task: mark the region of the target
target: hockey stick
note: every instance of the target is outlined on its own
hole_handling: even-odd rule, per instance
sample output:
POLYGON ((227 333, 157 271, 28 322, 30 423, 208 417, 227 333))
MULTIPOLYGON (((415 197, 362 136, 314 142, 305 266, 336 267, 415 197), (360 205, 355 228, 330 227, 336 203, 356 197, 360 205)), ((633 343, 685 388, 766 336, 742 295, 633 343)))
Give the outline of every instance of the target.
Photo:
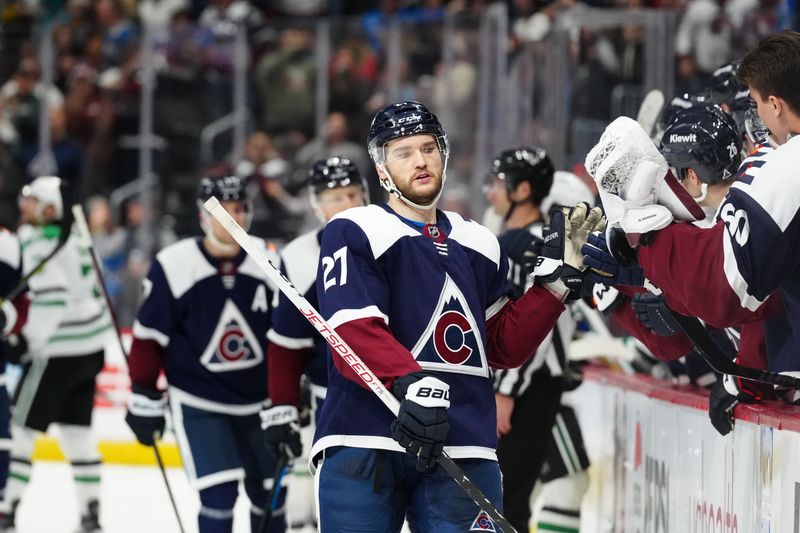
POLYGON ((665 100, 663 92, 657 89, 653 89, 647 93, 643 100, 637 113, 636 120, 648 136, 652 136, 654 127, 662 110, 665 100))
MULTIPOLYGON (((204 204, 205 209, 222 225, 279 289, 298 309, 330 345, 332 353, 338 354, 391 411, 396 417, 399 412, 400 403, 318 312, 269 259, 263 250, 255 245, 248 234, 243 230, 213 195, 204 204)), ((446 453, 442 452, 436 459, 439 464, 477 505, 506 533, 516 533, 515 529, 502 515, 482 492, 465 474, 446 453)))
POLYGON ((158 432, 153 433, 153 446, 155 457, 170 499, 176 518, 181 533, 185 533, 185 532, 175 499, 169 482, 162 457, 156 443, 160 436, 158 432))
POLYGON ((271 490, 268 492, 263 511, 263 517, 259 531, 261 533, 265 533, 268 531, 272 518, 273 513, 277 508, 280 492, 282 480, 288 472, 291 465, 287 454, 282 454, 276 463, 276 468, 273 477, 273 484, 271 490))
POLYGON ((107 289, 101 265, 97 255, 83 209, 80 204, 74 204, 71 209, 77 229, 89 249, 92 265, 105 302, 120 349, 123 355, 127 360, 127 352, 124 346, 120 332, 118 322, 107 289))
MULTIPOLYGON (((106 286, 104 277, 101 266, 94 247, 91 235, 82 206, 79 204, 74 204, 71 209, 75 224, 80 235, 89 248, 93 268, 104 299, 105 304, 108 311, 119 347, 123 356, 128 360, 128 354, 123 342, 117 320, 106 286)), ((166 473, 162 458, 158 449, 156 441, 159 440, 160 435, 154 433, 153 446, 155 457, 163 478, 181 533, 185 532, 184 530, 178 509, 166 473)))
POLYGON ((800 379, 794 377, 765 370, 754 369, 740 365, 729 359, 716 344, 699 319, 685 316, 674 311, 670 310, 671 314, 680 327, 689 338, 696 350, 709 365, 718 372, 749 380, 800 390, 800 379))

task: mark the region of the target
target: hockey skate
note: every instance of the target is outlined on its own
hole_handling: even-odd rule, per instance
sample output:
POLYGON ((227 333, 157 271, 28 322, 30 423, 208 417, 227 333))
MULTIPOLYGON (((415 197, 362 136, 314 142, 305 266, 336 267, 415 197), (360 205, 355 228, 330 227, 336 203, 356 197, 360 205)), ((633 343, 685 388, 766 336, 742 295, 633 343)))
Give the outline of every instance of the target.
POLYGON ((9 512, 4 512, 0 513, 0 533, 13 533, 16 531, 15 526, 15 521, 16 511, 19 504, 19 500, 15 500, 12 504, 9 512))
POLYGON ((99 502, 96 500, 91 500, 88 505, 87 512, 81 516, 80 526, 77 533, 102 533, 102 529, 99 522, 99 502))

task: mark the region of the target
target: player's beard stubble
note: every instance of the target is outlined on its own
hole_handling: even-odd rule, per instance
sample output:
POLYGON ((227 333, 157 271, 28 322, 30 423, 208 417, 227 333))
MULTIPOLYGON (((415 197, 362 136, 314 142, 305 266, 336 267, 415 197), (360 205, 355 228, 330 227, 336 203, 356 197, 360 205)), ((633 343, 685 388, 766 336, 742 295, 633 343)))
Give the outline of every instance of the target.
POLYGON ((402 184, 396 183, 395 185, 402 195, 409 201, 421 206, 428 206, 436 199, 440 192, 442 187, 442 177, 441 172, 437 173, 431 171, 427 171, 431 178, 430 183, 422 185, 416 183, 416 176, 419 172, 406 180, 402 184))

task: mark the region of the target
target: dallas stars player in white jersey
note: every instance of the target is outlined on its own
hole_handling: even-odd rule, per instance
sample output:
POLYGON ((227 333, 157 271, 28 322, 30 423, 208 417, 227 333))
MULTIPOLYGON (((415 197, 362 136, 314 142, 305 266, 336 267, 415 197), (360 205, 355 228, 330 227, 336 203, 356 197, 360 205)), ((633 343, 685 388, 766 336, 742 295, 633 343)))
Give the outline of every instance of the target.
MULTIPOLYGON (((98 516, 100 458, 90 432, 96 376, 103 366, 105 344, 112 325, 92 270, 88 248, 80 243, 75 235, 71 235, 60 250, 28 280, 30 303, 28 319, 15 340, 16 351, 23 365, 23 375, 15 393, 12 426, 11 470, 5 503, 9 527, 13 527, 14 512, 31 475, 31 461, 36 433, 46 431, 53 422, 60 426, 61 446, 71 463, 80 507, 82 533, 100 531, 98 516)), ((19 203, 23 225, 19 229, 24 270, 35 268, 59 243, 62 229, 59 224, 66 208, 62 194, 62 180, 54 176, 39 177, 23 188, 19 203)))

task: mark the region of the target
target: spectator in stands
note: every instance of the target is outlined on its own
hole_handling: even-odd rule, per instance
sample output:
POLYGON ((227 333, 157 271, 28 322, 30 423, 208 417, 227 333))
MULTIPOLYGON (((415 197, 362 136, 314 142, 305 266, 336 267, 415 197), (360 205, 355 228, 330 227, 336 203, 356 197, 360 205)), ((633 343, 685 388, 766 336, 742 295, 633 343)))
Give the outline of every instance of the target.
POLYGON ((71 183, 77 199, 83 197, 84 192, 82 178, 83 152, 81 146, 68 132, 66 114, 64 107, 55 107, 48 110, 50 122, 51 148, 55 163, 55 169, 45 167, 44 154, 40 154, 38 142, 22 152, 22 162, 29 175, 36 176, 46 173, 54 174, 71 183))
POLYGON ((40 72, 38 64, 35 59, 26 58, 21 60, 14 76, 0 88, 0 140, 6 143, 15 145, 19 154, 37 147, 38 142, 40 98, 46 92, 48 108, 63 106, 64 98, 60 90, 52 85, 47 91, 40 81, 40 72))
MULTIPOLYGON (((367 176, 369 172, 368 155, 362 144, 351 141, 348 137, 348 121, 346 116, 338 111, 329 114, 325 123, 323 136, 316 137, 298 151, 294 160, 295 171, 292 182, 293 185, 304 182, 307 176, 308 169, 313 162, 322 159, 335 155, 346 158, 352 161, 363 175, 367 176)), ((374 185, 377 187, 377 180, 374 185)))
POLYGON ((127 19, 119 0, 97 0, 95 7, 95 16, 103 34, 102 51, 104 66, 122 66, 136 50, 137 34, 136 29, 131 20, 127 19))
POLYGON ((169 29, 173 19, 173 16, 179 12, 186 10, 189 6, 188 0, 140 0, 138 3, 138 15, 143 27, 155 32, 162 32, 169 29))
POLYGON ((92 196, 87 201, 87 220, 95 249, 103 268, 105 282, 111 301, 115 301, 120 290, 120 279, 125 266, 124 250, 126 234, 115 224, 109 201, 105 196, 92 196))
POLYGON ((728 16, 723 9, 724 2, 720 0, 690 0, 687 5, 676 34, 675 41, 675 49, 678 60, 678 76, 689 83, 696 74, 706 79, 719 65, 728 63, 732 59, 731 54, 732 25, 728 16))
POLYGON ((69 80, 65 102, 66 120, 69 136, 79 143, 85 155, 84 176, 86 180, 84 193, 89 194, 107 191, 109 186, 107 182, 114 145, 113 129, 115 116, 114 103, 106 92, 100 90, 97 85, 97 73, 90 67, 80 63, 73 70, 69 80))
POLYGON ((313 47, 313 36, 309 30, 297 27, 283 29, 280 37, 279 48, 264 55, 257 65, 254 75, 260 112, 260 127, 272 135, 290 136, 293 130, 299 131, 307 139, 313 136, 315 124, 314 107, 314 99, 316 66, 313 47))
POLYGON ((352 36, 345 40, 334 53, 329 68, 330 100, 330 110, 340 112, 351 119, 354 123, 352 128, 358 138, 365 138, 369 127, 370 115, 364 111, 364 103, 370 96, 374 89, 378 73, 378 57, 365 39, 359 36, 352 36))
POLYGON ((288 242, 300 232, 299 224, 308 211, 307 204, 304 198, 299 198, 288 193, 284 184, 289 175, 289 164, 275 148, 269 136, 264 132, 255 132, 249 137, 245 147, 245 157, 235 167, 235 174, 246 179, 248 196, 253 202, 253 216, 250 233, 266 239, 288 242))

